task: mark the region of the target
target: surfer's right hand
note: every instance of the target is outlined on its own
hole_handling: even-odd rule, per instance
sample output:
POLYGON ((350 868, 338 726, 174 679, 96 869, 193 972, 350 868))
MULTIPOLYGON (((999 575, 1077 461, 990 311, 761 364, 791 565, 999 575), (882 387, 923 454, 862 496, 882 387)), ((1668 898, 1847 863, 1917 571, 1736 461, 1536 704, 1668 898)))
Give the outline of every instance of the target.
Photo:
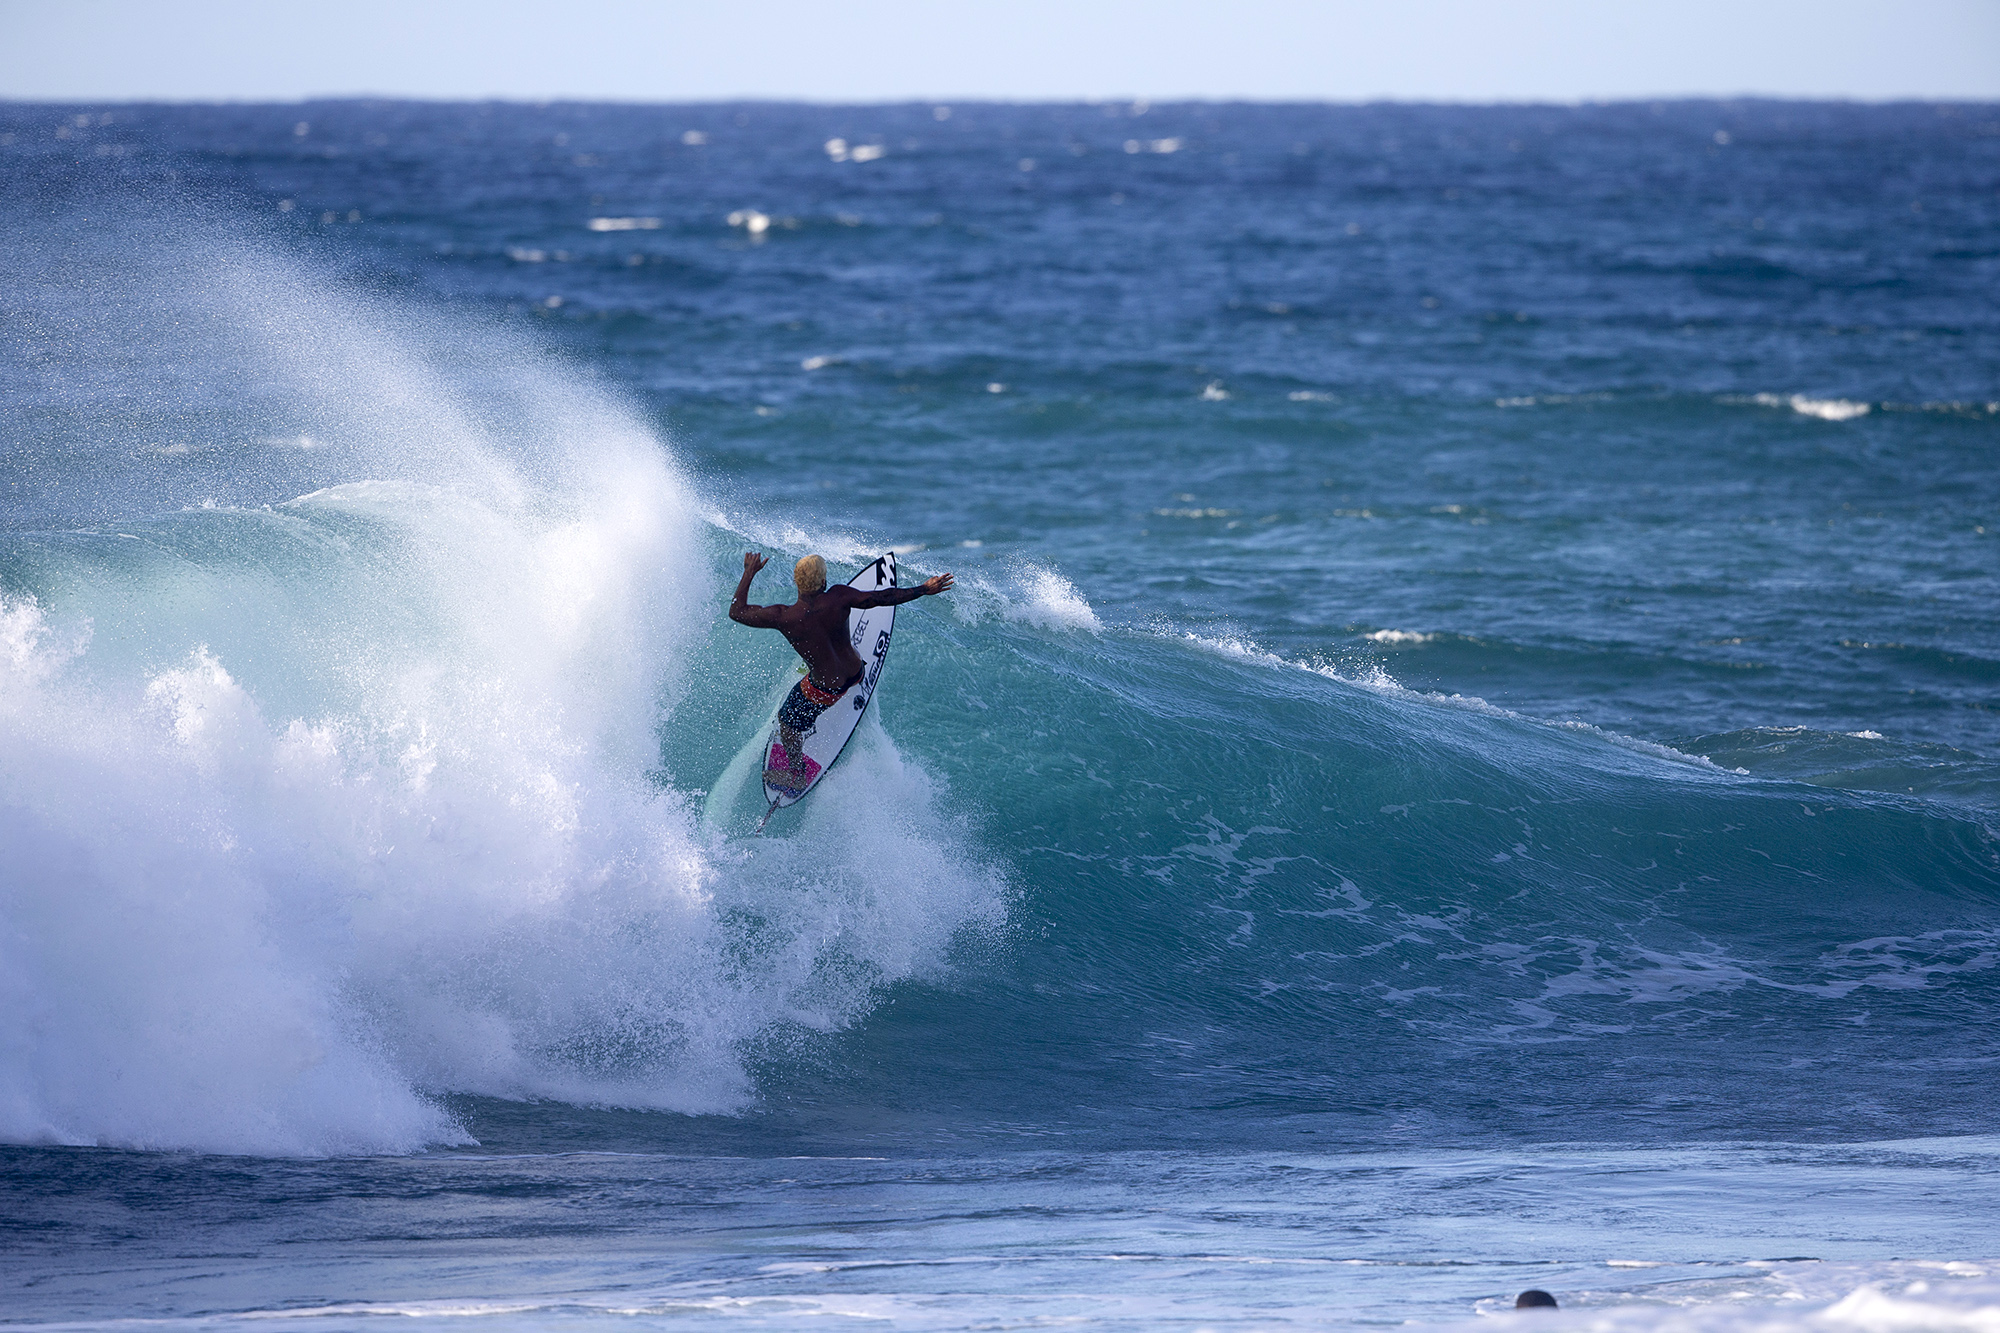
POLYGON ((937 595, 952 588, 954 584, 953 574, 947 573, 942 575, 931 577, 921 586, 925 595, 937 595))
POLYGON ((746 552, 743 559, 744 569, 746 573, 753 575, 764 567, 768 563, 767 558, 756 552, 746 552))

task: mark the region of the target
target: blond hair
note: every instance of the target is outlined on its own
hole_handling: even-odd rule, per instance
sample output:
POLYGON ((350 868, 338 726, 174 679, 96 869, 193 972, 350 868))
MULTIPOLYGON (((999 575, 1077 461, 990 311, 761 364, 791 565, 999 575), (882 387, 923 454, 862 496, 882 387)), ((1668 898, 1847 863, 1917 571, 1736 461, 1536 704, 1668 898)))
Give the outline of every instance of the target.
POLYGON ((794 572, 794 583, 799 592, 811 594, 824 591, 827 584, 826 562, 819 554, 810 554, 796 561, 794 572))

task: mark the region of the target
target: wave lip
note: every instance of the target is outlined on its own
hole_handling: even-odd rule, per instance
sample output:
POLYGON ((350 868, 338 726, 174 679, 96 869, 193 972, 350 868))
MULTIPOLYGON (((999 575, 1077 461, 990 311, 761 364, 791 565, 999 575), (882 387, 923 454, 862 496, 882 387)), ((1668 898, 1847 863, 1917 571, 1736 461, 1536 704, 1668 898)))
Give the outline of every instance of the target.
MULTIPOLYGON (((1295 661, 1238 637, 1211 638, 1185 631, 1181 637, 1207 650, 1261 665, 1304 671, 1353 686, 1432 707, 1441 707, 1521 722, 1548 729, 1589 735, 1623 750, 1715 772, 1745 777, 1749 770, 1724 768, 1703 754, 1625 734, 1582 721, 1544 719, 1495 705, 1478 696, 1416 690, 1403 685, 1378 663, 1349 666, 1323 659, 1295 661)), ((1395 638, 1383 640, 1372 634, 1364 637, 1393 644, 1409 641, 1395 638)), ((1377 632, 1398 635, 1401 631, 1377 632)))

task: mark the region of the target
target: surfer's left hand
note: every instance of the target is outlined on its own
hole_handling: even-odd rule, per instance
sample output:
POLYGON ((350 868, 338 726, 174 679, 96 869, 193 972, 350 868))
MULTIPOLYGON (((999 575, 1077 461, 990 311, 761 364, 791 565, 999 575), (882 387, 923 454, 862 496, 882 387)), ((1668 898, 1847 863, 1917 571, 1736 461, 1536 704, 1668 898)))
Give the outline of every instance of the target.
POLYGON ((952 588, 955 580, 950 572, 926 579, 922 587, 924 595, 937 595, 952 588))

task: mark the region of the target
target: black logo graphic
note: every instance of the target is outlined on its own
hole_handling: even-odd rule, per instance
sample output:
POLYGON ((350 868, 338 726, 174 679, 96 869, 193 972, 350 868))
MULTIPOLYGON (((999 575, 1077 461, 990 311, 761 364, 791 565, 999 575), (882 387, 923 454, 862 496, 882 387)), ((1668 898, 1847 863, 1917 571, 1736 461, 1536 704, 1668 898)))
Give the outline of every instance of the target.
POLYGON ((884 630, 879 632, 872 651, 872 663, 865 678, 863 690, 856 694, 854 704, 857 711, 863 709, 876 684, 882 669, 891 637, 891 631, 884 630))

